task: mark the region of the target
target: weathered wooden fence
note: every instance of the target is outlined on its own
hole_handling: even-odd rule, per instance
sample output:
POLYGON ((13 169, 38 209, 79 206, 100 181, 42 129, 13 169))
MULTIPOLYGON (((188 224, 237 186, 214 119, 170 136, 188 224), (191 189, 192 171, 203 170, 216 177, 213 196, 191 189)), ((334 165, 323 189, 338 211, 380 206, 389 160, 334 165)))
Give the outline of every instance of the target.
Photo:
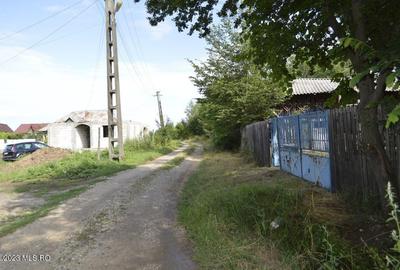
POLYGON ((257 164, 261 166, 270 166, 271 162, 270 141, 270 133, 269 126, 270 126, 268 121, 261 121, 263 122, 258 122, 245 126, 242 131, 241 150, 244 152, 250 153, 253 157, 257 164))
MULTIPOLYGON (((361 143, 361 135, 363 131, 357 113, 357 106, 343 108, 330 110, 330 121, 329 125, 330 135, 331 160, 332 182, 334 190, 352 192, 355 197, 367 198, 374 194, 378 194, 377 188, 371 172, 376 168, 377 163, 369 161, 367 159, 361 143)), ((396 125, 388 129, 385 128, 386 114, 382 110, 378 110, 379 128, 384 142, 385 148, 394 171, 397 181, 400 181, 400 125, 396 125)))
MULTIPOLYGON (((310 158, 311 161, 319 160, 314 156, 327 159, 330 167, 329 182, 321 184, 333 191, 349 192, 359 198, 368 198, 372 195, 378 195, 375 179, 371 178, 376 167, 376 162, 368 161, 362 147, 361 140, 362 129, 357 114, 357 105, 343 108, 311 113, 307 113, 297 116, 290 116, 274 118, 269 121, 259 122, 246 126, 242 131, 242 150, 251 153, 260 166, 271 166, 271 155, 279 160, 278 164, 274 163, 285 170, 285 163, 295 161, 294 154, 300 154, 301 170, 297 173, 292 172, 295 168, 290 167, 289 172, 299 176, 307 180, 315 182, 307 177, 307 173, 312 174, 314 162, 307 162, 308 155, 319 152, 310 158), (298 147, 287 155, 286 139, 290 136, 298 140, 298 147), (298 119, 298 127, 294 124, 290 125, 286 124, 291 118, 298 119), (326 122, 320 117, 326 114, 326 122), (323 130, 328 130, 326 135, 323 130), (326 154, 321 155, 324 150, 326 154)), ((384 128, 386 121, 386 114, 379 109, 379 129, 381 133, 386 151, 398 182, 400 185, 400 123, 388 129, 384 128)))

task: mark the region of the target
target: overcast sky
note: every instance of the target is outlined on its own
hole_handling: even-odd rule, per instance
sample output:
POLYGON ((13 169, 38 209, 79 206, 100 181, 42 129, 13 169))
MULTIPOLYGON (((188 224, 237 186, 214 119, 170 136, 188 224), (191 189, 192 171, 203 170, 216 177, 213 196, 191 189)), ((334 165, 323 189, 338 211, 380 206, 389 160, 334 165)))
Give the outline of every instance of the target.
MULTIPOLYGON (((0 123, 8 124, 15 129, 20 123, 31 123, 52 122, 73 111, 80 110, 106 109, 105 35, 103 13, 104 0, 97 0, 93 6, 94 0, 43 0, 37 1, 19 0, 17 1, 4 1, 0 10, 0 80, 1 84, 0 111, 0 123), (33 27, 16 34, 17 31, 53 14, 53 17, 33 27), (57 15, 62 10, 72 5, 71 8, 57 15)), ((154 127, 157 116, 157 104, 154 95, 156 90, 161 90, 164 114, 176 122, 184 117, 184 110, 191 99, 198 97, 197 91, 188 77, 194 74, 191 66, 186 59, 205 59, 205 41, 177 31, 170 19, 156 27, 151 27, 146 19, 147 15, 143 3, 134 4, 132 0, 125 0, 123 8, 117 15, 119 34, 118 42, 120 62, 122 109, 124 119, 143 122, 154 127)))

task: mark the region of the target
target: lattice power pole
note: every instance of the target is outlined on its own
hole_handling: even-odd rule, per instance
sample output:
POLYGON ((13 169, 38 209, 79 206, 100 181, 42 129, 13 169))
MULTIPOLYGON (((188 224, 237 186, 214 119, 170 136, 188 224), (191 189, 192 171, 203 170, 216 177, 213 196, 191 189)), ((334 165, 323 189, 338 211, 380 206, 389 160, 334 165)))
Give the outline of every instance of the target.
POLYGON ((109 148, 109 157, 113 160, 122 160, 124 157, 122 123, 120 92, 119 76, 118 61, 117 42, 116 21, 115 16, 122 4, 122 0, 105 0, 106 22, 107 62, 107 86, 108 108, 108 126, 109 148))
POLYGON ((157 97, 158 105, 159 114, 160 122, 160 127, 163 128, 165 126, 163 114, 162 109, 161 101, 160 96, 161 98, 160 91, 157 91, 155 96, 157 97))

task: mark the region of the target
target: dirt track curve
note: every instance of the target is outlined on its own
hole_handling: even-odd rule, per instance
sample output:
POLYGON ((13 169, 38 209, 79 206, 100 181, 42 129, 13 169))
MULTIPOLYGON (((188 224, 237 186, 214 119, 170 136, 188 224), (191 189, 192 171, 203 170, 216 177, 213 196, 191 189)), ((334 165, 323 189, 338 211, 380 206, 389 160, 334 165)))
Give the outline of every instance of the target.
POLYGON ((191 259, 191 250, 183 231, 176 223, 176 210, 178 195, 184 182, 197 166, 201 158, 202 150, 199 148, 179 166, 169 170, 160 170, 163 164, 172 159, 184 149, 181 149, 134 169, 125 171, 111 177, 106 181, 96 184, 93 188, 66 202, 46 216, 25 227, 18 230, 14 233, 0 239, 0 254, 21 255, 29 255, 28 259, 34 260, 33 255, 47 255, 51 257, 42 257, 42 262, 0 262, 0 269, 97 269, 176 269, 196 269, 195 265, 191 259))

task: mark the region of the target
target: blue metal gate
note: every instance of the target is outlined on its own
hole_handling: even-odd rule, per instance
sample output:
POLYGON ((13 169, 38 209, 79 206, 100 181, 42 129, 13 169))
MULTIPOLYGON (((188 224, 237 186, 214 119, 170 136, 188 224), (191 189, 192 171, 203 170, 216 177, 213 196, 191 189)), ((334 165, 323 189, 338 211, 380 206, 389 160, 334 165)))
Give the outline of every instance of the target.
POLYGON ((306 113, 299 116, 300 126, 302 165, 303 179, 313 182, 326 188, 331 189, 330 163, 329 154, 328 116, 328 111, 319 111, 317 112, 306 113))
POLYGON ((300 144, 299 125, 299 121, 297 116, 285 116, 283 117, 278 117, 278 137, 280 157, 280 168, 285 171, 297 176, 302 177, 301 157, 300 144))
POLYGON ((271 140, 273 160, 273 165, 280 166, 281 170, 285 171, 309 181, 322 186, 327 189, 331 189, 331 178, 329 152, 329 148, 328 111, 318 111, 316 112, 304 113, 298 116, 283 116, 272 119, 272 129, 271 140))
POLYGON ((272 157, 271 162, 272 160, 272 166, 278 167, 280 166, 279 159, 279 148, 278 137, 278 133, 277 122, 278 124, 277 118, 273 118, 271 121, 270 125, 271 129, 271 153, 272 157))

